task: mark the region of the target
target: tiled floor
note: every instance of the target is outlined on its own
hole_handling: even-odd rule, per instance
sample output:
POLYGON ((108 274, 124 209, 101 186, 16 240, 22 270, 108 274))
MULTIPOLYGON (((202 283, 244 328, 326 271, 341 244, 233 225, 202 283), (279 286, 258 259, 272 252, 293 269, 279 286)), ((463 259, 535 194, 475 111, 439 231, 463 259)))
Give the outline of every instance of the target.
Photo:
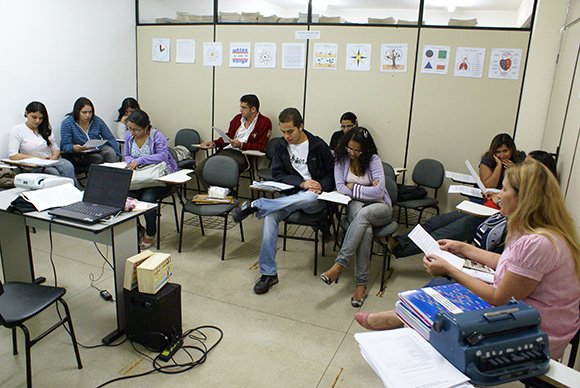
MULTIPOLYGON (((280 283, 265 295, 255 295, 251 289, 258 276, 256 265, 261 239, 261 223, 253 217, 244 222, 246 243, 239 242, 239 228, 230 229, 227 241, 227 260, 220 262, 221 230, 208 230, 203 238, 198 227, 186 226, 182 253, 177 253, 177 237, 170 209, 166 207, 163 219, 161 252, 172 253, 175 274, 173 281, 182 285, 182 313, 184 330, 204 325, 216 325, 224 331, 223 340, 210 354, 205 363, 183 374, 171 375, 156 373, 135 379, 112 384, 111 386, 176 387, 381 387, 382 383, 360 355, 353 333, 363 331, 353 319, 356 309, 350 306, 350 296, 354 288, 352 271, 347 271, 336 284, 329 287, 312 274, 313 244, 299 241, 290 241, 286 252, 282 252, 279 240, 278 258, 280 283)), ((66 300, 71 308, 78 341, 85 345, 94 345, 115 327, 114 305, 101 299, 97 290, 91 287, 90 277, 101 278, 94 284, 113 293, 112 272, 99 256, 93 243, 54 234, 54 258, 59 284, 67 288, 66 300)), ((151 362, 133 350, 129 342, 117 347, 80 348, 84 369, 77 370, 70 339, 60 328, 32 349, 33 381, 35 387, 94 387, 117 377, 145 372, 151 368, 151 362)), ((376 255, 372 263, 370 295, 363 307, 362 311, 374 311, 393 308, 399 290, 419 287, 429 279, 423 270, 418 256, 394 261, 395 271, 383 296, 378 296, 380 260, 376 255)), ((25 366, 23 354, 12 356, 10 331, 0 328, 0 387, 22 387, 25 383, 25 366)), ((47 277, 47 284, 55 284, 50 263, 48 233, 40 232, 32 238, 36 273, 47 277)), ((336 254, 328 242, 326 256, 319 259, 319 273, 331 265, 336 254)), ((39 333, 54 312, 45 312, 31 327, 32 333, 39 333)), ((205 331, 209 334, 208 347, 217 337, 213 332, 205 331)), ((182 352, 177 359, 185 363, 186 358, 182 352)))

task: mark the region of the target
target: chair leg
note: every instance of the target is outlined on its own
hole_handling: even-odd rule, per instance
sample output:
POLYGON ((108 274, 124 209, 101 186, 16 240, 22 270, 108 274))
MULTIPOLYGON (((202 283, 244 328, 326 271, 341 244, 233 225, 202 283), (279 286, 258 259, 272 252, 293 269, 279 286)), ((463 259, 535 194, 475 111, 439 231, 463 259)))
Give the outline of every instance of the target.
POLYGON ((13 355, 17 355, 18 354, 17 341, 17 337, 16 328, 12 328, 12 332, 13 346, 13 355))
POLYGON ((322 250, 322 256, 326 256, 325 253, 325 248, 326 240, 324 234, 324 232, 322 232, 322 247, 321 252, 322 250))
POLYGON ((160 203, 158 203, 157 208, 157 215, 156 219, 157 227, 157 235, 156 242, 157 250, 161 249, 160 248, 160 239, 161 231, 160 233, 161 227, 161 221, 160 223, 161 217, 161 208, 160 203))
POLYGON ((178 248, 178 252, 181 252, 182 246, 183 231, 184 219, 184 208, 182 208, 181 217, 181 224, 179 236, 178 248))
MULTIPOLYGON (((176 232, 179 233, 180 231, 179 226, 179 222, 177 208, 177 203, 175 198, 175 194, 173 194, 172 197, 173 206, 176 229, 176 232)), ((158 233, 159 235, 159 232, 158 233)))
POLYGON ((314 254, 314 268, 313 272, 314 276, 317 276, 317 272, 318 256, 318 244, 319 240, 318 233, 318 227, 315 227, 315 238, 314 243, 315 241, 314 254))
POLYGON ((421 221, 424 208, 420 208, 422 209, 419 209, 419 215, 417 224, 420 224, 421 221))
POLYGON ((227 213, 226 216, 224 218, 224 227, 223 234, 222 245, 221 260, 224 261, 225 253, 226 238, 227 230, 227 224, 228 218, 227 213))
POLYGON ((244 238, 243 225, 241 220, 239 223, 240 231, 241 241, 244 242, 245 242, 244 238))
POLYGON ((286 251, 286 244, 287 238, 286 240, 287 232, 287 223, 285 220, 284 225, 283 242, 283 251, 286 251))
POLYGON ((197 217, 199 217, 200 225, 202 236, 206 236, 205 235, 204 229, 203 222, 201 214, 200 216, 197 217))
POLYGON ((31 354, 30 350, 32 345, 31 342, 30 338, 30 334, 27 328, 23 325, 19 325, 19 326, 22 330, 24 334, 25 340, 25 346, 26 368, 26 372, 27 386, 28 388, 32 388, 32 384, 31 361, 31 354))
POLYGON ((73 345, 78 367, 78 369, 82 369, 83 367, 80 357, 80 355, 76 338, 74 331, 72 320, 68 306, 64 300, 60 299, 59 300, 59 301, 63 306, 65 310, 67 324, 68 322, 69 332, 73 345))

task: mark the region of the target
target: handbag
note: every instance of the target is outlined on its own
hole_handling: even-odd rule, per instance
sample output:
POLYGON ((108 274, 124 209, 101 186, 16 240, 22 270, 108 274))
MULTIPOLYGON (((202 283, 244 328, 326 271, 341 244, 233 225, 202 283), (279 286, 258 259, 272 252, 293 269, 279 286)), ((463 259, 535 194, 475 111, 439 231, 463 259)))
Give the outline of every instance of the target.
POLYGON ((130 186, 130 190, 139 190, 145 188, 163 186, 166 184, 158 179, 168 174, 168 170, 166 162, 159 162, 161 163, 143 166, 133 171, 133 173, 130 186))

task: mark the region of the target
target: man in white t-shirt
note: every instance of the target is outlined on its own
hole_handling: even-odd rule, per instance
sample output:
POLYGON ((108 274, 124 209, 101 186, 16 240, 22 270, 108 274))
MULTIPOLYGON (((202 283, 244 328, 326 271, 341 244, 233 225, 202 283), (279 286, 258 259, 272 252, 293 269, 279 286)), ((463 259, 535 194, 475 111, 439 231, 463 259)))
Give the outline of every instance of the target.
MULTIPOLYGON (((267 144, 271 134, 272 126, 270 119, 259 112, 260 104, 258 97, 252 94, 241 96, 240 103, 240 113, 231 120, 228 128, 227 135, 233 141, 226 143, 222 137, 215 140, 201 143, 201 148, 207 149, 218 148, 216 155, 228 156, 236 161, 240 172, 245 171, 248 167, 248 161, 241 151, 253 150, 263 152, 267 144)), ((207 184, 203 180, 203 170, 208 157, 197 165, 195 172, 202 185, 207 188, 207 184)))
POLYGON ((261 276, 255 284, 254 288, 255 294, 265 294, 278 280, 276 262, 276 246, 278 235, 278 224, 292 213, 299 210, 312 214, 321 211, 325 205, 317 199, 320 192, 334 190, 334 167, 333 158, 329 147, 323 140, 304 129, 303 120, 299 111, 294 108, 286 108, 279 115, 279 128, 283 135, 283 140, 279 139, 275 144, 272 160, 272 174, 275 181, 292 185, 294 188, 284 193, 289 195, 271 199, 261 198, 250 202, 246 202, 239 208, 234 209, 232 213, 234 220, 239 222, 251 214, 256 213, 259 219, 263 218, 262 245, 259 258, 259 268, 261 276))

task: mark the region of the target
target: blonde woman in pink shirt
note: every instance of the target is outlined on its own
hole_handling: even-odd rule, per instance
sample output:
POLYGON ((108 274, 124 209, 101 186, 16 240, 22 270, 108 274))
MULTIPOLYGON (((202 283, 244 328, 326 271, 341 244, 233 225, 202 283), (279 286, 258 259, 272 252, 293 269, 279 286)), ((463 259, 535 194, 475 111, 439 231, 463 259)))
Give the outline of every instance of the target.
MULTIPOLYGON (((508 217, 508 236, 505 250, 501 255, 479 249, 469 244, 450 240, 439 240, 440 248, 487 265, 496 269, 493 285, 487 284, 464 273, 437 256, 424 257, 423 264, 428 272, 436 276, 446 276, 460 283, 491 304, 503 305, 513 297, 530 305, 539 311, 541 318, 541 327, 549 336, 550 356, 556 359, 562 356, 566 346, 580 327, 579 307, 580 303, 580 245, 573 220, 566 208, 559 186, 553 174, 542 164, 534 160, 527 160, 522 164, 506 169, 502 190, 499 194, 501 213, 508 217)), ((390 329, 402 326, 401 322, 393 311, 387 311, 373 314, 357 313, 356 322, 369 329, 390 329)))

